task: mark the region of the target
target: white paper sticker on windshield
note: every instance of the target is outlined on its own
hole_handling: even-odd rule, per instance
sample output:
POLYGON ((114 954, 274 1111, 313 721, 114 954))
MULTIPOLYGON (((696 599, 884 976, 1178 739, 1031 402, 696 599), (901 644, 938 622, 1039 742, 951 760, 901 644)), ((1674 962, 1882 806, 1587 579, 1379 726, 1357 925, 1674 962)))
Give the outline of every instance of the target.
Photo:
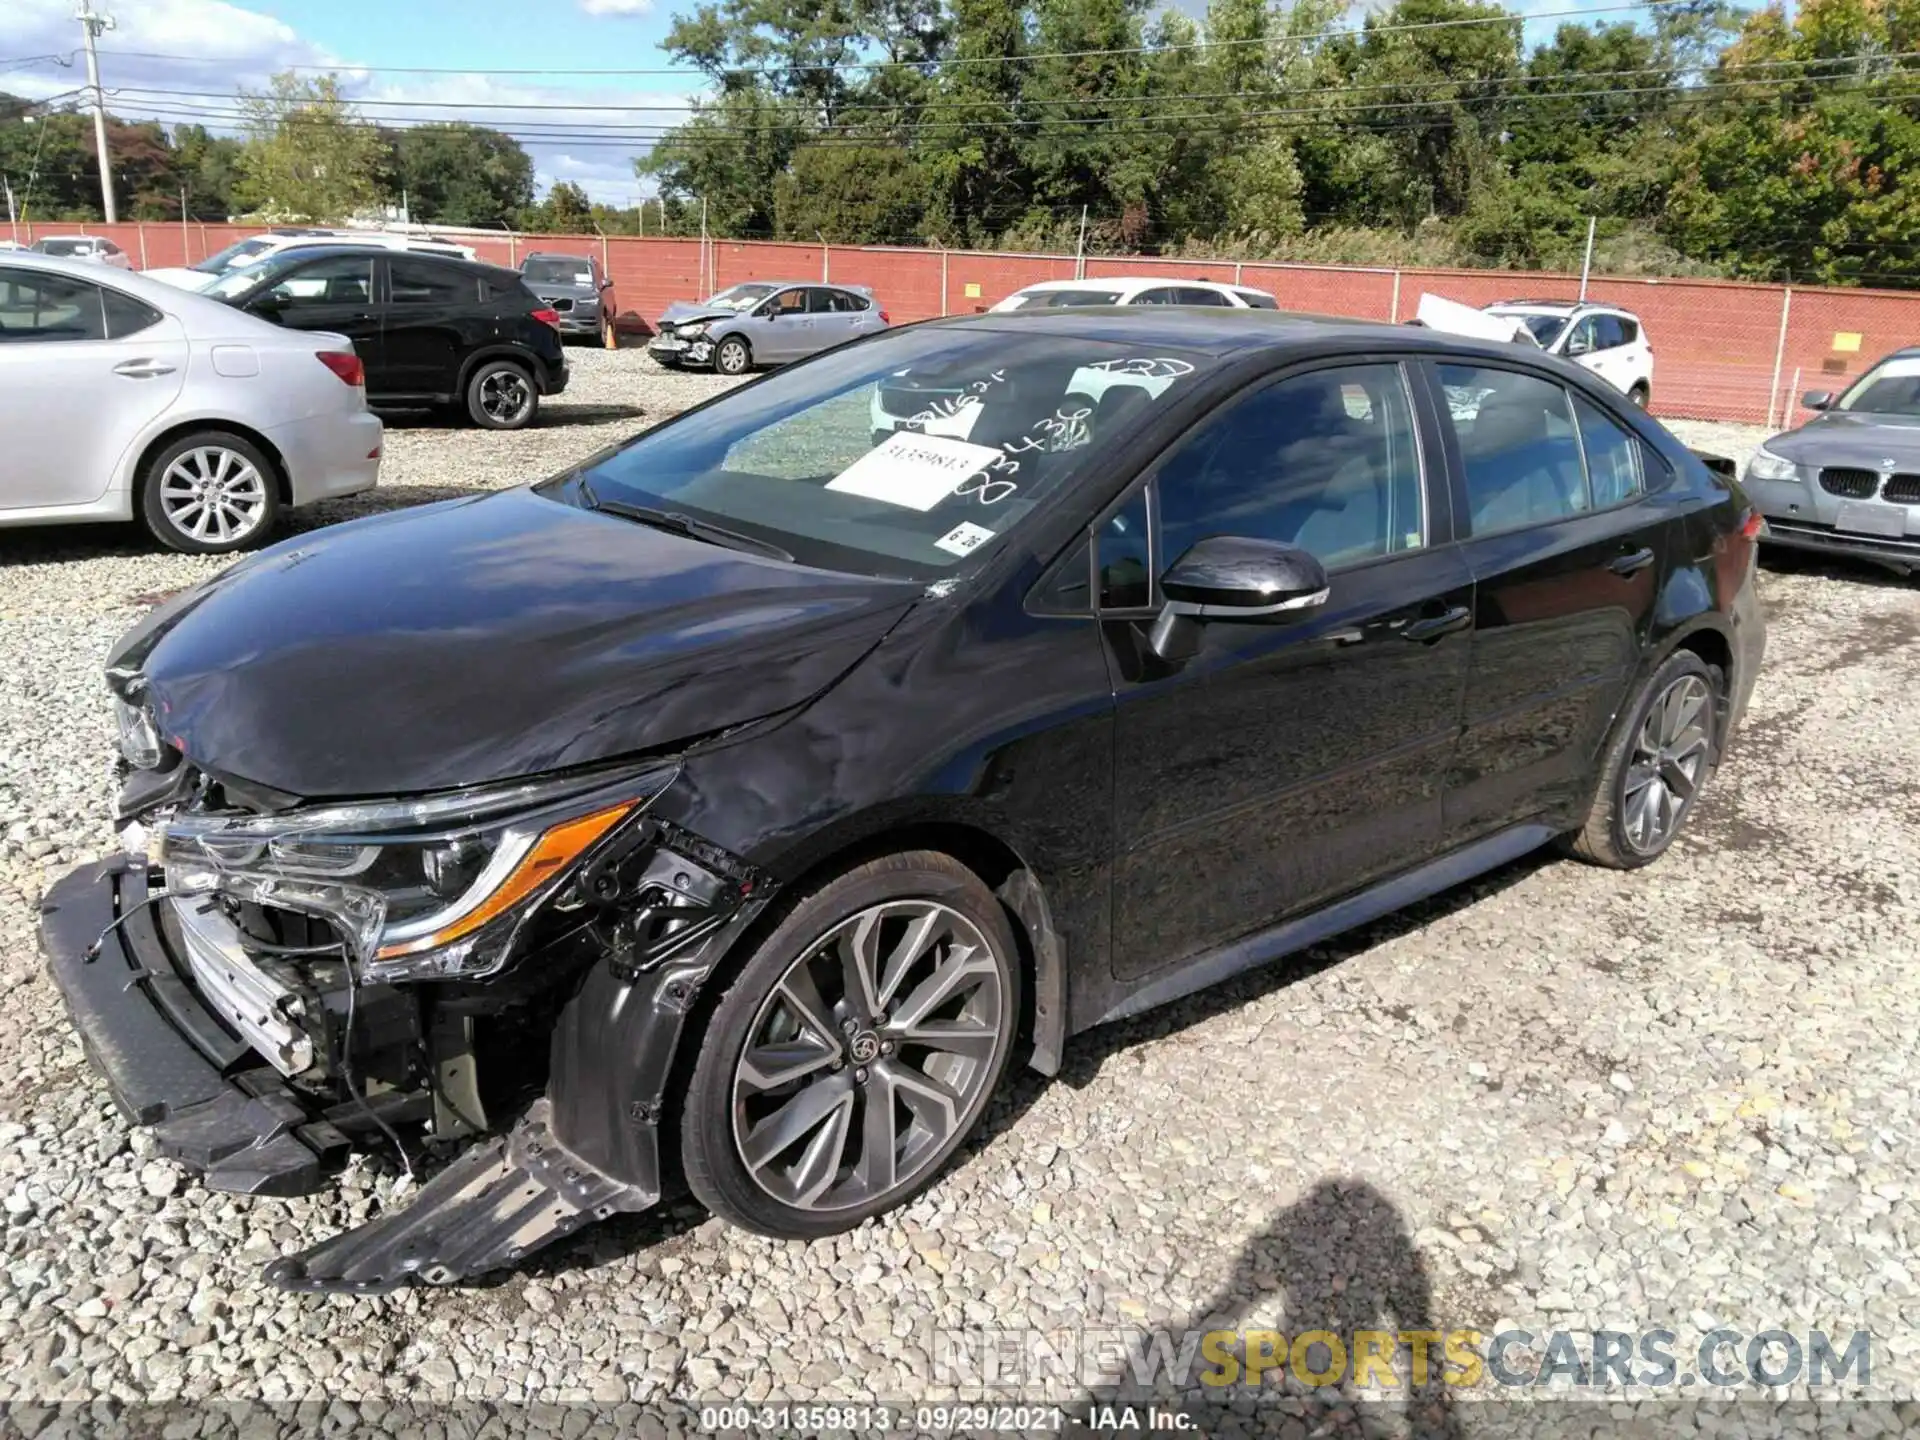
POLYGON ((826 489, 853 494, 925 513, 953 492, 954 488, 1000 457, 995 447, 972 444, 956 439, 898 431, 828 482, 826 489))
POLYGON ((965 556, 994 536, 994 531, 966 522, 962 522, 952 530, 933 542, 937 547, 956 555, 965 556))

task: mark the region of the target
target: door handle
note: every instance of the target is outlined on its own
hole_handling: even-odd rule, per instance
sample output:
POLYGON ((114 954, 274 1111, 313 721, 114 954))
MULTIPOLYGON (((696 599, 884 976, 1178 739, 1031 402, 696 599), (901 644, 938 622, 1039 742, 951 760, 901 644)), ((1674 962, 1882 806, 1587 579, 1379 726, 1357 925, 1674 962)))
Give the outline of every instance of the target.
POLYGON ((1608 562, 1606 568, 1614 574, 1624 578, 1633 576, 1654 562, 1655 554, 1651 548, 1644 547, 1625 553, 1608 562))
POLYGON ((175 372, 174 367, 157 360, 145 359, 137 359, 123 362, 113 367, 113 373, 126 377, 139 379, 154 378, 175 372))
POLYGON ((1402 638, 1416 642, 1429 643, 1445 636, 1468 628, 1472 621, 1472 611, 1465 605, 1456 605, 1436 614, 1410 622, 1399 631, 1402 638))

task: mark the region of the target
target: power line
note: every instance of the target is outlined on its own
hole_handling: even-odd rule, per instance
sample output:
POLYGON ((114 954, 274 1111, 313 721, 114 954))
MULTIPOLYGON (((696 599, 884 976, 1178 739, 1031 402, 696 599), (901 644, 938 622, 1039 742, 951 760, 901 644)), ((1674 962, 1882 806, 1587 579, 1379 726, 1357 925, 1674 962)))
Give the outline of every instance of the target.
MULTIPOLYGON (((1040 61, 1106 58, 1259 45, 1276 46, 1310 43, 1314 41, 1487 25, 1523 26, 1538 21, 1634 11, 1662 10, 1690 0, 1616 0, 1600 5, 1539 12, 1529 15, 1503 14, 1432 21, 1340 27, 1303 34, 1280 33, 1233 40, 1200 40, 1170 44, 1028 53, 1013 56, 931 57, 922 60, 844 61, 786 66, 719 67, 728 76, 785 76, 798 74, 905 69, 920 71, 959 67, 1022 64, 1040 61)), ((695 66, 616 68, 541 67, 488 69, 418 66, 375 66, 340 63, 284 65, 281 70, 350 74, 411 74, 476 76, 596 78, 666 76, 687 77, 709 73, 695 66)), ((120 57, 208 65, 208 57, 144 51, 103 51, 120 57)))
MULTIPOLYGON (((989 123, 910 118, 884 124, 797 124, 798 143, 824 144, 823 137, 867 137, 866 146, 890 143, 888 138, 990 128, 1025 131, 1093 125, 1115 135, 1152 134, 1156 128, 1193 123, 1181 133, 1235 133, 1246 130, 1301 128, 1407 129, 1457 123, 1461 112, 1485 109, 1508 113, 1531 106, 1562 106, 1576 100, 1613 101, 1642 96, 1663 96, 1667 110, 1718 103, 1730 92, 1764 91, 1750 97, 1762 101, 1790 96, 1802 83, 1793 76, 1710 82, 1677 90, 1666 86, 1600 88, 1520 95, 1375 102, 1351 105, 1288 105, 1223 114, 1216 108, 1160 113, 1157 107, 1205 98, 1200 92, 1096 101, 1115 114, 1007 117, 989 123), (1376 117, 1399 113, 1408 123, 1396 125, 1376 117), (1418 119, 1407 112, 1438 111, 1432 119, 1418 119), (1297 121, 1297 125, 1261 125, 1273 121, 1297 121)), ((544 144, 630 145, 660 140, 682 132, 679 126, 523 121, 494 128, 509 136, 544 144)), ((257 120, 255 112, 230 107, 150 102, 144 108, 161 115, 245 123, 257 120)), ((358 117, 304 116, 298 111, 273 119, 275 125, 383 127, 381 121, 358 117)), ((765 129, 706 123, 692 131, 702 138, 762 138, 765 129)), ((1274 96, 1246 91, 1249 98, 1297 99, 1342 92, 1333 88, 1274 96)), ((1903 103, 1920 97, 1873 95, 1878 103, 1903 103)), ((388 117, 391 124, 405 129, 410 117, 388 117)), ((1597 104, 1584 107, 1586 115, 1601 109, 1597 104)), ((1851 93, 1829 88, 1824 94, 1851 93)))
MULTIPOLYGON (((1566 84, 1593 80, 1677 75, 1676 65, 1656 65, 1621 69, 1383 82, 1364 84, 1331 83, 1295 89, 1282 84, 1255 89, 1019 99, 1021 108, 1159 103, 1165 100, 1271 99, 1283 95, 1299 98, 1360 93, 1480 90, 1485 87, 1566 84)), ((462 112, 665 114, 687 113, 693 101, 670 104, 604 104, 588 102, 484 102, 356 98, 347 102, 355 109, 445 110, 462 112)), ((1854 54, 1810 59, 1727 62, 1716 71, 1796 70, 1920 59, 1920 50, 1874 54, 1854 54)), ((936 96, 920 102, 877 100, 847 105, 841 113, 879 112, 911 106, 925 111, 1004 108, 1009 102, 997 99, 959 100, 936 96)), ((238 100, 236 92, 122 85, 115 95, 218 100, 238 100)), ((1581 92, 1545 91, 1536 97, 1521 95, 1510 98, 1554 99, 1581 92)), ((1782 77, 1783 82, 1846 77, 1808 74, 1782 77)))

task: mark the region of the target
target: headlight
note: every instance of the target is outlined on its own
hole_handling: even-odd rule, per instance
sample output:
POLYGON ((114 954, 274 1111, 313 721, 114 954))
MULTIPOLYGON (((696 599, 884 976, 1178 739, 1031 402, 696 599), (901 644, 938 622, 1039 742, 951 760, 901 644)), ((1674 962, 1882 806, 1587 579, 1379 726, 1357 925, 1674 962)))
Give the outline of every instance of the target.
POLYGON ((677 333, 682 339, 691 340, 700 340, 708 338, 709 332, 707 323, 696 324, 679 327, 677 333))
POLYGON ((1797 464, 1772 452, 1761 446, 1755 450, 1748 464, 1747 473, 1749 478, 1773 481, 1793 481, 1799 478, 1797 464))
POLYGON ((167 754, 150 714, 143 706, 131 703, 116 695, 112 699, 120 751, 129 764, 138 769, 157 769, 167 754))
POLYGON ((218 891, 244 900, 319 915, 335 925, 369 978, 387 980, 487 976, 504 966, 520 925, 604 839, 647 807, 672 780, 673 770, 595 774, 466 791, 421 799, 318 807, 275 815, 185 814, 167 824, 161 853, 169 890, 181 893, 218 891))

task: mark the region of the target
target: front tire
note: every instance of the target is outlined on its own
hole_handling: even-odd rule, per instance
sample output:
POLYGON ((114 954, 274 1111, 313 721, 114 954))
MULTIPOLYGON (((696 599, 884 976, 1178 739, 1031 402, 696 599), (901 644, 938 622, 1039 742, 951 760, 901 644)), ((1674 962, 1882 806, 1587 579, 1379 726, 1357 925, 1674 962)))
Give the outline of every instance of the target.
POLYGON ((468 415, 474 423, 484 429, 515 430, 524 428, 532 422, 538 410, 538 391, 532 375, 525 366, 512 361, 496 360, 480 364, 469 378, 466 393, 468 415))
POLYGON ((1628 397, 1631 403, 1641 410, 1646 410, 1650 403, 1650 388, 1645 382, 1638 382, 1631 387, 1628 393, 1628 397))
POLYGON ((1590 862, 1619 870, 1649 865, 1670 847, 1699 793, 1717 766, 1724 674, 1691 651, 1682 650, 1661 665, 1619 719, 1609 740, 1604 767, 1586 826, 1569 840, 1572 853, 1590 862))
POLYGON ((277 475, 272 463, 255 443, 229 431, 207 430, 184 435, 167 445, 148 463, 140 485, 141 516, 147 529, 164 547, 184 553, 225 554, 255 547, 267 538, 277 524, 279 507, 277 475))
POLYGON ((977 1124, 1006 1067, 1021 1010, 1018 950, 1005 912, 977 876, 946 855, 922 851, 887 856, 856 868, 803 897, 752 955, 715 1007, 698 1052, 681 1119, 682 1161, 689 1188, 714 1214, 745 1228, 781 1238, 809 1239, 841 1232, 900 1205, 930 1184, 977 1124))
POLYGON ((738 376, 746 373, 752 364, 750 347, 745 340, 737 336, 729 336, 720 341, 714 353, 713 365, 718 373, 729 376, 738 376))

